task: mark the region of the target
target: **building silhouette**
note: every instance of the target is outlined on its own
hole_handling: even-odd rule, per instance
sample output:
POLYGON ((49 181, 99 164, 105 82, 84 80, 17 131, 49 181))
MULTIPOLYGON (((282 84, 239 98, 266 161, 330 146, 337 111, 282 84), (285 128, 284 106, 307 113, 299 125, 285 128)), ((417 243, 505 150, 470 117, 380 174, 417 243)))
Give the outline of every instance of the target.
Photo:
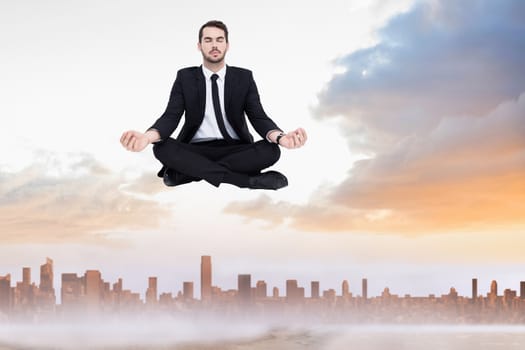
POLYGON ((11 288, 11 276, 12 275, 8 274, 4 276, 0 276, 0 312, 7 315, 11 310, 12 295, 11 288))
POLYGON ((51 258, 46 258, 46 263, 40 266, 40 279, 39 292, 37 296, 38 303, 40 307, 52 312, 56 303, 55 290, 53 284, 54 279, 53 266, 53 262, 51 258))
POLYGON ((148 287, 146 293, 146 303, 152 305, 158 304, 157 303, 157 277, 149 277, 148 280, 148 287))
POLYGON ((260 280, 256 282, 255 295, 256 299, 263 299, 267 297, 267 285, 265 281, 261 280, 260 280))
POLYGON ((188 301, 189 300, 193 300, 194 298, 194 287, 193 282, 190 282, 186 281, 188 282, 183 282, 183 298, 188 301))
POLYGON ((211 256, 202 256, 201 259, 201 300, 205 302, 211 300, 212 292, 212 273, 211 256))
POLYGON ((312 281, 311 284, 311 298, 316 299, 318 299, 320 296, 320 285, 319 281, 312 281))
POLYGON ((240 302, 246 304, 250 303, 252 298, 251 281, 251 275, 249 274, 239 274, 238 277, 238 297, 240 302))

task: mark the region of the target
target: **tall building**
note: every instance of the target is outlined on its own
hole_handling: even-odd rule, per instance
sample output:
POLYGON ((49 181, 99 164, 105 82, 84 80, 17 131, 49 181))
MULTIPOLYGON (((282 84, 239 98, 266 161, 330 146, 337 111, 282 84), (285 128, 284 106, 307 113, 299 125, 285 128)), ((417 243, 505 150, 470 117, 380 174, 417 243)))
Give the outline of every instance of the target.
POLYGON ((5 276, 0 276, 0 314, 2 313, 7 314, 10 312, 12 303, 11 280, 11 276, 12 275, 8 274, 5 276))
POLYGON ((40 266, 40 283, 39 288, 40 292, 54 295, 55 292, 53 286, 53 277, 54 279, 53 270, 53 262, 51 258, 46 258, 46 263, 40 266))
POLYGON ((304 288, 298 286, 298 284, 297 280, 286 280, 286 298, 288 302, 295 302, 300 301, 303 297, 304 299, 304 288))
POLYGON ((349 286, 349 284, 347 280, 344 280, 342 283, 342 293, 341 295, 346 298, 347 297, 350 295, 349 286))
POLYGON ((362 280, 362 298, 366 300, 368 297, 367 284, 367 280, 368 279, 364 278, 362 280))
POLYGON ((520 299, 525 299, 525 281, 520 281, 520 299))
POLYGON ((320 296, 320 282, 318 281, 312 281, 311 284, 311 298, 318 299, 320 296))
POLYGON ((19 306, 29 308, 34 305, 34 298, 36 286, 31 284, 31 269, 28 267, 24 267, 22 273, 23 278, 21 283, 17 283, 16 289, 18 293, 17 297, 15 297, 15 303, 19 303, 19 306))
POLYGON ((477 299, 478 295, 478 283, 477 278, 473 278, 472 281, 472 300, 475 301, 477 299))
POLYGON ((201 301, 210 301, 212 295, 211 290, 212 292, 212 275, 211 256, 201 256, 201 301))
POLYGON ((27 286, 29 286, 31 283, 31 271, 30 267, 24 267, 23 270, 23 278, 22 283, 27 286))
POLYGON ((148 287, 146 293, 146 304, 148 304, 153 305, 157 303, 157 277, 149 277, 148 280, 148 287))
POLYGON ((61 280, 62 280, 61 287, 61 302, 65 309, 74 309, 78 308, 81 303, 82 294, 83 294, 82 278, 73 273, 63 273, 61 280))
POLYGON ((183 298, 186 300, 193 300, 194 298, 194 287, 193 282, 183 282, 183 298))
POLYGON ((278 287, 273 287, 272 292, 272 297, 275 299, 279 298, 279 291, 278 287))
POLYGON ((249 303, 251 300, 251 275, 249 274, 239 274, 238 277, 238 293, 239 301, 242 303, 249 303))
POLYGON ((88 309, 92 311, 97 311, 101 308, 103 288, 102 284, 101 273, 96 270, 89 270, 85 272, 83 280, 84 284, 85 298, 88 309))
POLYGON ((53 260, 49 258, 46 258, 46 263, 40 266, 40 281, 38 297, 38 302, 39 306, 48 309, 52 309, 55 307, 56 301, 55 291, 53 285, 54 276, 53 271, 53 260))
POLYGON ((498 293, 498 290, 497 281, 493 280, 491 283, 490 291, 490 295, 494 297, 497 297, 498 293))
POLYGON ((267 297, 267 285, 265 281, 257 281, 256 286, 256 298, 262 299, 267 297))

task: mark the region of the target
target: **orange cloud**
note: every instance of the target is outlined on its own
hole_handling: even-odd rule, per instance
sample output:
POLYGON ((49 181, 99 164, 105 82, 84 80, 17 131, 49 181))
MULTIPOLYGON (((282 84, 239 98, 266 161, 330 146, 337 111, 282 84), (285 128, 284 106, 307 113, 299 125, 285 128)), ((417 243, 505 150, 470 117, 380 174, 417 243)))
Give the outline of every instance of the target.
MULTIPOLYGON (((137 197, 120 189, 125 181, 122 177, 107 170, 90 157, 82 156, 81 160, 74 163, 71 168, 60 174, 50 174, 59 164, 39 163, 15 173, 2 173, 0 187, 0 239, 5 243, 34 243, 75 242, 108 243, 103 232, 158 227, 162 219, 170 216, 169 208, 159 205, 152 200, 137 197)), ((133 183, 135 189, 152 188, 143 177, 133 183)))
POLYGON ((303 230, 324 231, 360 231, 407 234, 420 234, 461 230, 499 230, 525 228, 525 135, 525 131, 521 125, 525 109, 525 94, 517 101, 503 104, 487 116, 468 120, 446 119, 431 133, 420 138, 416 137, 393 146, 391 151, 356 163, 347 179, 338 186, 317 191, 308 205, 300 206, 287 203, 274 203, 266 196, 252 203, 235 202, 226 207, 225 212, 266 220, 275 223, 282 223, 286 218, 290 218, 293 226, 303 230))

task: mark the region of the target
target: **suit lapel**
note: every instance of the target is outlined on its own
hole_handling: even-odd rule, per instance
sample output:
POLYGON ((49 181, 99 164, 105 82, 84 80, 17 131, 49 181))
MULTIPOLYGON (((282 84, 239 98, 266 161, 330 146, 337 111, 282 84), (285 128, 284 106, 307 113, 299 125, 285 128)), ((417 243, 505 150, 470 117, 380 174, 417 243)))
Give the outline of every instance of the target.
POLYGON ((228 117, 231 113, 228 113, 232 95, 232 91, 235 84, 236 76, 234 75, 234 71, 227 66, 226 71, 224 89, 224 101, 226 114, 228 117))
POLYGON ((205 113, 206 93, 206 84, 204 75, 202 70, 202 66, 200 66, 197 71, 196 75, 198 94, 199 105, 200 109, 200 113, 199 117, 201 118, 201 123, 205 113))

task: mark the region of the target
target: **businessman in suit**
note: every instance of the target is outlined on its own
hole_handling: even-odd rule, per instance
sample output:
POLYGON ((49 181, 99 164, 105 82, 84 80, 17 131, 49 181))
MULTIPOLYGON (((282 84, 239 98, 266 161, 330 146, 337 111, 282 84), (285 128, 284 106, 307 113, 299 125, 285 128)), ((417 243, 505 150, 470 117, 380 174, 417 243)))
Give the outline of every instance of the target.
POLYGON ((164 165, 158 174, 169 187, 203 179, 213 185, 218 186, 222 183, 227 183, 243 188, 276 190, 288 185, 287 177, 276 171, 260 172, 277 162, 280 156, 280 146, 289 149, 302 147, 306 141, 307 137, 305 130, 300 128, 286 134, 266 114, 260 102, 258 91, 251 72, 245 69, 225 65, 225 56, 229 47, 227 26, 219 21, 209 21, 200 28, 198 47, 202 54, 203 62, 202 66, 185 68, 178 71, 170 96, 167 108, 160 118, 144 133, 132 130, 124 132, 120 141, 128 151, 140 152, 152 143, 154 155, 164 165), (247 127, 246 116, 256 131, 263 139, 255 142, 247 127), (184 113, 184 123, 180 132, 176 139, 170 137, 178 125, 184 113))

